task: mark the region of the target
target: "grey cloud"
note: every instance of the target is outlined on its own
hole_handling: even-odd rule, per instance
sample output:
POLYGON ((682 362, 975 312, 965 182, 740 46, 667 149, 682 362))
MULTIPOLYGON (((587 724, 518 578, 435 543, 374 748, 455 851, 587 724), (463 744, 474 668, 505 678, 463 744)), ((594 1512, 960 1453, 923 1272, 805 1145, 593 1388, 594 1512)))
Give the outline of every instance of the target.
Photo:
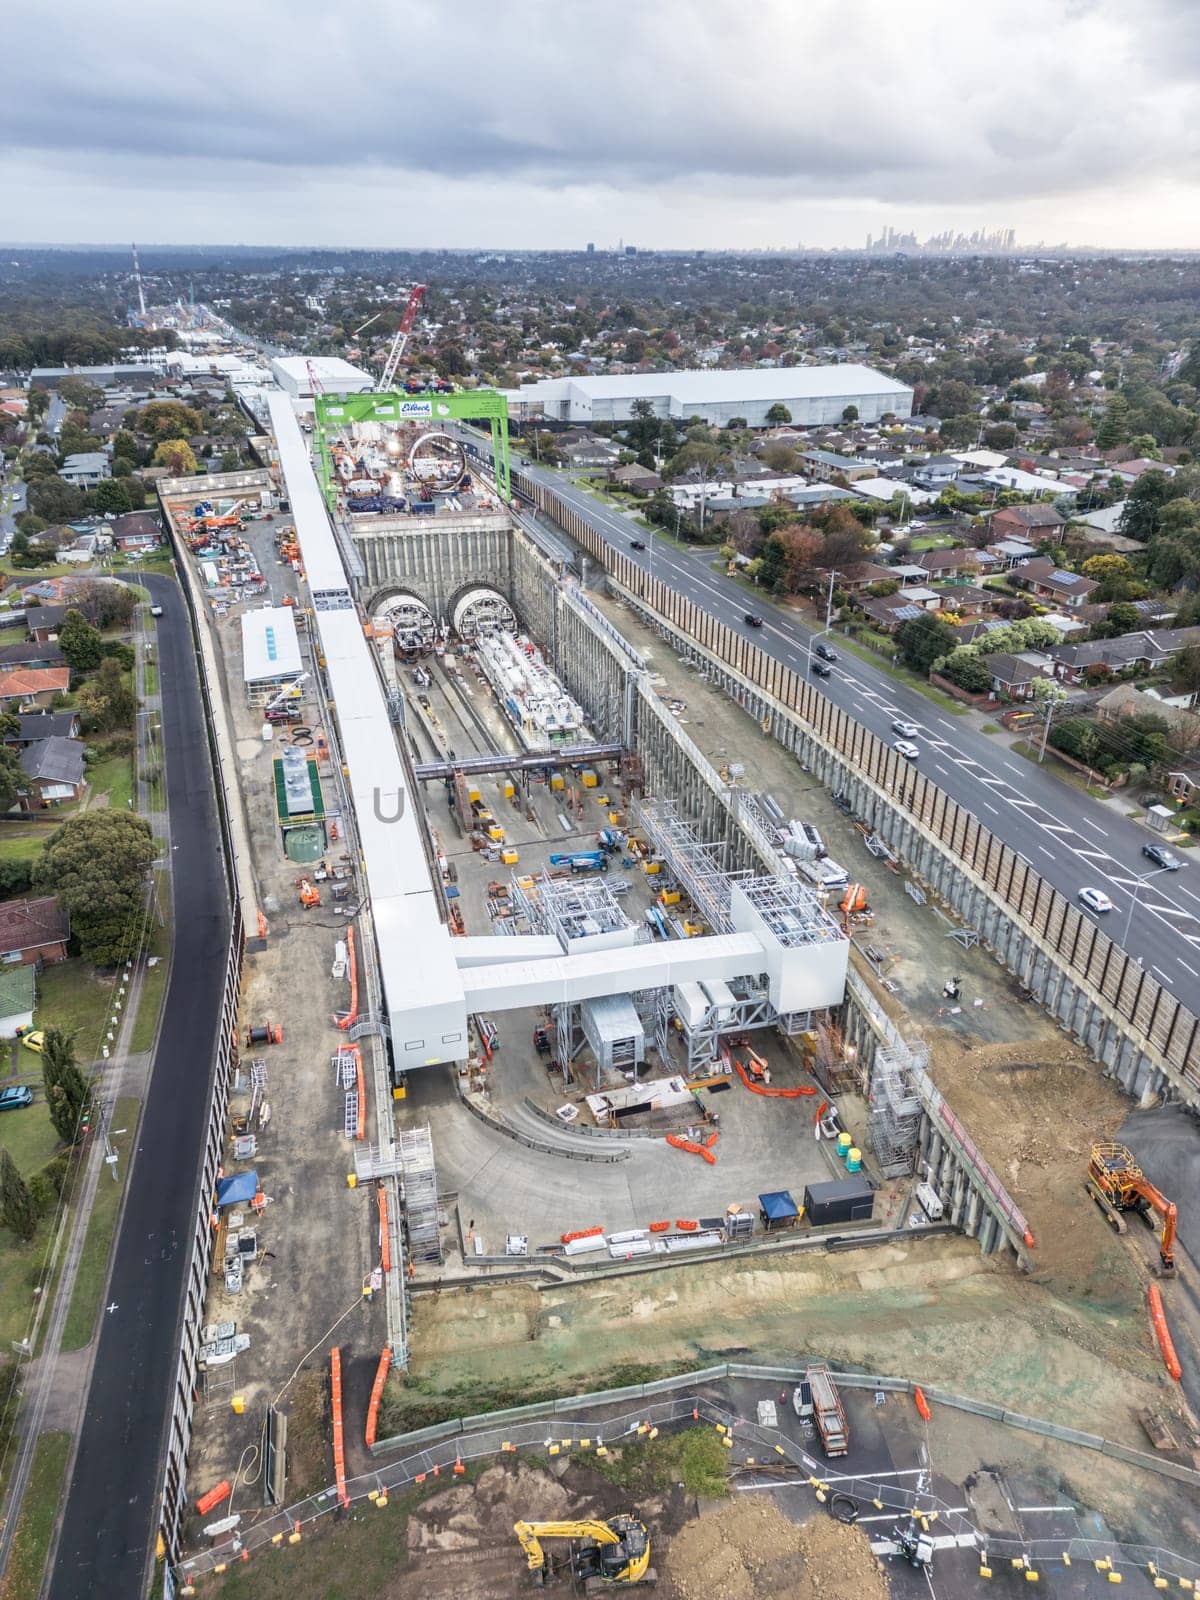
POLYGON ((0 95, 10 108, 0 138, 23 154, 88 170, 115 183, 181 161, 228 183, 274 169, 281 178, 345 173, 348 204, 368 203, 371 172, 533 184, 552 190, 574 185, 772 191, 783 197, 864 198, 901 204, 982 202, 1067 193, 1149 173, 1193 177, 1197 152, 1195 76, 1200 69, 1200 22, 1170 0, 1124 9, 1111 0, 1011 0, 984 8, 934 0, 919 11, 873 0, 848 7, 825 0, 759 0, 750 8, 703 0, 569 0, 479 1, 365 0, 334 12, 321 0, 212 0, 182 27, 175 9, 114 0, 98 28, 93 5, 59 0, 52 11, 31 7, 6 16, 0 95), (1163 61, 1170 59, 1171 93, 1163 94, 1163 61))

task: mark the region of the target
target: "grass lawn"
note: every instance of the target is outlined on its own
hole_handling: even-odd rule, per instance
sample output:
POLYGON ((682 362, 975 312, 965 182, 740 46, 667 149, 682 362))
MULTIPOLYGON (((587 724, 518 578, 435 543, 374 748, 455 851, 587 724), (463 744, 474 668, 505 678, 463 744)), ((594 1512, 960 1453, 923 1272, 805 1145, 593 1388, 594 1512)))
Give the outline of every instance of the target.
MULTIPOLYGON (((1100 785, 1090 783, 1084 774, 1056 759, 1053 746, 1047 746, 1045 761, 1041 765, 1050 767, 1055 777, 1094 798, 1103 799, 1112 799, 1111 791, 1100 785)), ((1013 752, 1035 764, 1039 764, 1040 745, 1021 740, 1010 746, 1013 752)))
POLYGON ((30 1477, 4 1575, 0 1583, 0 1600, 36 1600, 40 1593, 56 1519, 65 1486, 65 1478, 72 1438, 66 1431, 43 1434, 36 1446, 30 1477))
POLYGON ((728 1495, 729 1455, 713 1427, 694 1427, 650 1441, 638 1441, 622 1445, 616 1457, 594 1457, 589 1464, 611 1481, 640 1496, 667 1490, 681 1482, 688 1493, 713 1499, 728 1495))
POLYGON ((14 824, 0 827, 0 860, 31 860, 40 854, 43 844, 53 835, 54 827, 14 824))
MULTIPOLYGON (((40 1100, 27 1108, 6 1112, 0 1120, 0 1144, 7 1148, 22 1175, 27 1178, 45 1167, 59 1147, 60 1142, 51 1122, 46 1103, 40 1100)), ((21 1063, 21 1076, 27 1080, 37 1079, 35 1091, 40 1093, 40 1058, 28 1051, 22 1051, 27 1063, 36 1064, 27 1069, 25 1063, 21 1063)), ((5 1234, 6 1245, 11 1236, 5 1234)))
POLYGON ((146 662, 144 669, 144 693, 148 696, 157 695, 159 691, 158 669, 156 664, 152 662, 146 662))
POLYGON ((35 1286, 42 1281, 56 1219, 51 1215, 40 1220, 33 1239, 27 1243, 18 1242, 7 1230, 0 1237, 0 1342, 6 1352, 11 1351, 12 1345, 29 1336, 35 1303, 35 1286))
POLYGON ((158 957, 155 966, 148 966, 144 978, 140 1003, 131 1038, 130 1049, 133 1053, 148 1050, 152 1047, 165 991, 169 965, 167 958, 168 930, 158 928, 150 947, 150 955, 158 957))
POLYGON ((92 792, 92 806, 99 795, 108 794, 109 809, 128 811, 133 792, 133 777, 132 760, 129 755, 114 755, 88 766, 87 775, 92 792))
MULTIPOLYGON (((854 638, 839 633, 835 635, 835 648, 844 647, 863 660, 880 667, 896 680, 914 689, 952 715, 963 716, 969 709, 939 691, 917 674, 906 668, 894 664, 880 652, 854 638)), ((889 648, 894 648, 892 641, 887 640, 889 648)))
POLYGON ((914 553, 922 552, 951 546, 955 542, 950 535, 918 535, 912 536, 909 542, 914 553))
POLYGON ((80 1348, 90 1342, 107 1280, 109 1255, 137 1127, 140 1102, 135 1098, 117 1099, 113 1109, 111 1141, 121 1158, 116 1165, 118 1180, 114 1181, 107 1167, 100 1176, 63 1332, 61 1349, 68 1350, 80 1348))
POLYGON ((38 998, 34 1021, 37 1028, 58 1027, 76 1034, 76 1052, 81 1065, 88 1065, 98 1053, 114 992, 113 976, 99 975, 90 964, 78 958, 45 968, 38 981, 38 998))

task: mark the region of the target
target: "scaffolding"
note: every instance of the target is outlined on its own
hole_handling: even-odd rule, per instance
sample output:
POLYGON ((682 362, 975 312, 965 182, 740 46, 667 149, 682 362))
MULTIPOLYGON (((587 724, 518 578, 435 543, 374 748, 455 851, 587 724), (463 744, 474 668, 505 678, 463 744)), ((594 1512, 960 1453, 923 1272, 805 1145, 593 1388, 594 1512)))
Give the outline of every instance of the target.
POLYGON ((894 1044, 877 1052, 872 1069, 869 1097, 869 1139, 883 1176, 891 1178, 907 1176, 913 1172, 919 1147, 922 1107, 919 1084, 927 1069, 928 1047, 923 1044, 912 1046, 898 1039, 894 1044))
POLYGON ((774 938, 785 948, 791 949, 843 940, 844 935, 833 917, 820 906, 811 892, 790 875, 776 877, 740 878, 738 888, 774 938))
POLYGON ((423 1126, 401 1130, 399 1137, 399 1157, 402 1176, 402 1193, 410 1259, 441 1265, 443 1261, 436 1173, 430 1127, 423 1126))
POLYGON ((644 798, 633 803, 633 815, 678 885, 683 889, 714 932, 723 934, 733 931, 730 903, 732 882, 750 881, 754 875, 748 872, 729 873, 721 864, 722 846, 705 843, 696 827, 681 816, 675 801, 652 801, 644 798))
POLYGON ((536 880, 512 878, 510 901, 517 915, 526 919, 532 933, 555 936, 566 954, 577 941, 603 935, 628 934, 627 943, 634 944, 637 930, 621 908, 606 879, 599 875, 555 878, 545 872, 536 880))

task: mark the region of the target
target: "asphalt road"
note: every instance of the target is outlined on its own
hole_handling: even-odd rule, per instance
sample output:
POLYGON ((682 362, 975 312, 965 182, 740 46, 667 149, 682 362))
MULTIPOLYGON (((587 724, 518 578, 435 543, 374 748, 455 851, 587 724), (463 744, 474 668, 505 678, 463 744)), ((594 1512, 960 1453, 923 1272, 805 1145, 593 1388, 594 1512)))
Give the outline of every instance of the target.
MULTIPOLYGON (((816 687, 881 738, 895 740, 891 722, 900 718, 918 725, 919 768, 1026 859, 1061 892, 1073 899, 1084 885, 1101 889, 1114 902, 1111 913, 1085 913, 1154 973, 1155 977, 1192 1010, 1200 1010, 1200 861, 1187 861, 1178 873, 1158 873, 1140 852, 1150 835, 1109 806, 1094 801, 970 726, 967 718, 944 716, 924 695, 837 646, 839 658, 829 679, 811 678, 816 687)), ((604 540, 790 667, 807 674, 814 630, 712 569, 713 550, 680 551, 619 512, 599 503, 559 474, 521 462, 519 470, 545 483, 582 514, 604 540), (742 619, 751 608, 764 617, 764 626, 752 630, 742 619), (631 549, 632 539, 645 541, 647 550, 631 549)))
POLYGON ((204 715, 188 617, 178 585, 159 576, 139 576, 165 610, 158 627, 163 737, 173 870, 174 944, 163 1020, 131 1172, 77 1454, 49 1591, 51 1600, 89 1600, 103 1593, 137 1599, 147 1585, 157 1522, 162 1463, 178 1354, 178 1330, 197 1202, 196 1188, 209 1096, 230 921, 229 899, 222 867, 204 715))

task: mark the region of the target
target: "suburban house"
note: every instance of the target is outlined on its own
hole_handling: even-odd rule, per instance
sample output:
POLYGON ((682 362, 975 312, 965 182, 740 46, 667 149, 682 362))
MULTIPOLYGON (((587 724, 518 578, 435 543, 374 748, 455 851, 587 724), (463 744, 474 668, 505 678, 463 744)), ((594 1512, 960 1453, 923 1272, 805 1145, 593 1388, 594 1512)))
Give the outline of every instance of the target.
POLYGON ((936 590, 942 610, 955 612, 963 617, 976 618, 986 615, 994 609, 998 599, 996 592, 969 584, 949 584, 936 590))
POLYGON ((997 539, 1004 538, 1023 539, 1028 542, 1036 543, 1050 538, 1065 526, 1064 519, 1052 506, 1040 504, 1007 507, 995 512, 990 519, 989 528, 997 539))
POLYGON ((23 791, 22 806, 27 810, 80 799, 86 786, 85 767, 85 745, 79 740, 58 736, 51 736, 29 744, 21 752, 20 765, 27 781, 23 791))
POLYGON ((914 565, 919 566, 925 575, 926 581, 933 580, 947 581, 977 578, 981 572, 990 571, 996 562, 984 553, 968 548, 950 548, 925 551, 915 557, 914 565))
POLYGON ((78 453, 67 456, 58 474, 67 482, 81 488, 92 488, 111 476, 108 454, 100 451, 78 453))
POLYGON ((108 531, 118 549, 125 551, 141 549, 148 550, 156 548, 162 543, 161 528, 156 514, 148 511, 134 511, 118 515, 109 526, 108 531))
POLYGON ((1174 770, 1168 774, 1167 786, 1173 797, 1186 805, 1190 804, 1200 797, 1200 765, 1174 770))
POLYGON ((66 693, 69 687, 69 668, 64 667, 38 668, 19 667, 11 669, 0 669, 0 706, 6 711, 34 707, 50 708, 57 695, 66 693))
POLYGON ((1175 469, 1165 462, 1143 458, 1132 459, 1113 464, 1112 473, 1131 483, 1136 482, 1145 472, 1156 471, 1173 477, 1175 469))
POLYGON ((1025 539, 1017 537, 995 539, 986 547, 989 554, 995 557, 1005 570, 1009 570, 1019 563, 1037 558, 1037 548, 1025 539))
POLYGON ((65 665, 65 659, 57 643, 27 640, 0 647, 0 671, 21 667, 59 667, 65 665))
POLYGON ((43 644, 51 642, 56 639, 58 631, 70 607, 66 605, 30 606, 23 615, 29 639, 43 644))
POLYGON ((941 454, 932 456, 912 469, 911 480, 923 489, 933 492, 939 492, 959 477, 963 470, 963 465, 956 455, 941 454))
POLYGON ((904 622, 916 619, 926 614, 926 607, 902 590, 891 596, 882 597, 862 596, 856 602, 861 610, 878 630, 891 634, 904 622))
POLYGON ((993 694, 1000 694, 1010 699, 1022 700, 1031 698, 1033 681, 1048 676, 1041 668, 1021 656, 1002 651, 982 657, 983 661, 991 676, 991 689, 993 694))
POLYGON ((1011 570, 1012 581, 1028 589, 1040 598, 1044 598, 1064 607, 1075 608, 1085 604, 1093 591, 1099 586, 1096 581, 1057 567, 1045 557, 1038 557, 1018 564, 1011 570))
POLYGON ((1127 681, 1112 688, 1096 702, 1096 713, 1101 720, 1118 722, 1127 717, 1150 714, 1161 718, 1170 728, 1173 741, 1179 746, 1188 749, 1200 749, 1200 714, 1182 704, 1176 704, 1140 689, 1127 681))
POLYGON ((1080 682, 1089 670, 1102 667, 1111 672, 1160 668, 1184 650, 1200 643, 1200 626, 1176 629, 1143 630, 1114 638, 1056 646, 1048 652, 1055 663, 1056 674, 1066 683, 1080 682))
POLYGON ((876 464, 822 450, 812 450, 801 453, 808 475, 820 481, 829 481, 840 476, 850 483, 862 478, 873 478, 878 474, 876 464))
POLYGON ((70 928, 68 914, 59 907, 57 899, 53 896, 32 900, 12 900, 0 903, 0 963, 33 965, 38 963, 55 964, 66 959, 70 928))
POLYGON ((40 711, 18 716, 18 732, 5 738, 5 744, 21 747, 49 738, 77 739, 80 731, 78 715, 72 711, 55 712, 40 711))
POLYGON ((610 480, 636 492, 649 494, 665 487, 664 481, 659 474, 636 463, 631 463, 612 470, 609 474, 610 480))

